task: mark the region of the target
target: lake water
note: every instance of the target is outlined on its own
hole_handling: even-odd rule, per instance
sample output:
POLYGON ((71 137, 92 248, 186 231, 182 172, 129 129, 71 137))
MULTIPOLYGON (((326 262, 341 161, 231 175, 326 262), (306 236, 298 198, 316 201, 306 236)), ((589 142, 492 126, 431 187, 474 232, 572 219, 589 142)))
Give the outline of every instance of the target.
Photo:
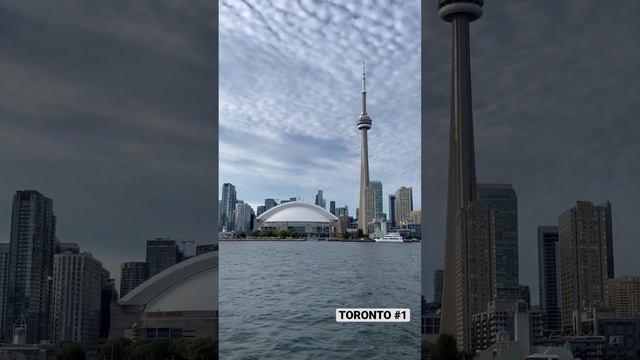
POLYGON ((220 245, 219 301, 220 359, 418 359, 420 355, 420 243, 372 243, 293 241, 222 241, 220 245), (411 321, 407 323, 336 323, 335 308, 357 308, 411 308, 411 321))

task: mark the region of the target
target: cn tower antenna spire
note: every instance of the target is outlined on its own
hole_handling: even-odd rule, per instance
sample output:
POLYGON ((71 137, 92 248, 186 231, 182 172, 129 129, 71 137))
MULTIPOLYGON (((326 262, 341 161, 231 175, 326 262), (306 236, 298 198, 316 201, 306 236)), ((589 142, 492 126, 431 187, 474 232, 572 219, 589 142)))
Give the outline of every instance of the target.
POLYGON ((365 61, 363 56, 362 63, 362 72, 363 70, 362 77, 362 89, 361 93, 362 99, 361 101, 362 109, 361 115, 366 115, 367 114, 366 107, 366 74, 365 61))
POLYGON ((362 92, 366 93, 366 74, 365 61, 363 56, 362 63, 363 74, 362 81, 362 92))

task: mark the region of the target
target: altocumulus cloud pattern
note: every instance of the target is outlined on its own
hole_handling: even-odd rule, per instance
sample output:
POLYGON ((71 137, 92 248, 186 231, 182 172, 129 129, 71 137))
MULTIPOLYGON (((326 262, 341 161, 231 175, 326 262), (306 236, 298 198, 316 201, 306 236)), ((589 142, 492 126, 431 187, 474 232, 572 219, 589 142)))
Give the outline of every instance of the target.
POLYGON ((330 199, 347 202, 353 212, 357 206, 359 157, 359 134, 355 125, 360 109, 360 83, 362 58, 367 62, 368 110, 374 121, 369 141, 371 179, 383 181, 386 194, 403 185, 414 186, 415 207, 419 209, 420 150, 420 1, 220 1, 220 182, 232 182, 237 186, 240 198, 254 205, 266 197, 304 196, 307 202, 316 190, 322 188, 330 199))

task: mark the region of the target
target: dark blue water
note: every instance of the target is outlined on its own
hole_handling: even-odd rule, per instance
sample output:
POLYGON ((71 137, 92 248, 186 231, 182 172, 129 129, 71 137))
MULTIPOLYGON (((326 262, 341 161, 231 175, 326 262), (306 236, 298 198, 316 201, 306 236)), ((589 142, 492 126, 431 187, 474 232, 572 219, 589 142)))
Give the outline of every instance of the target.
POLYGON ((420 244, 313 242, 270 242, 220 242, 219 306, 220 310, 220 359, 419 359, 420 353, 420 244), (350 307, 387 307, 411 309, 411 321, 407 323, 336 323, 334 309, 350 307))

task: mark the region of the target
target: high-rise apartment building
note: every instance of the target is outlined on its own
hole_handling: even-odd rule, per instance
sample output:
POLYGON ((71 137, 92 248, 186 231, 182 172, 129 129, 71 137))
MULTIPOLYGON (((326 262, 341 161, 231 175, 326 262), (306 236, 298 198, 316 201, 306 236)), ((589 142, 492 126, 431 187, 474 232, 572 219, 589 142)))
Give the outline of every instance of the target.
POLYGON ((10 243, 2 243, 0 246, 0 334, 4 334, 5 318, 5 309, 7 298, 7 286, 9 270, 9 259, 10 243))
POLYGON ((611 222, 611 205, 608 201, 598 207, 589 201, 578 201, 574 207, 564 212, 559 219, 560 272, 561 276, 561 309, 562 329, 567 330, 579 329, 579 320, 584 313, 591 313, 595 309, 606 307, 608 302, 607 286, 609 278, 613 277, 613 269, 610 265, 613 261, 611 222))
POLYGON ((557 331, 561 329, 561 322, 560 305, 561 301, 560 294, 560 258, 557 226, 539 226, 537 230, 538 248, 538 257, 539 299, 543 320, 543 325, 545 330, 557 331))
POLYGON ((326 208, 326 201, 323 196, 323 191, 319 189, 315 197, 315 205, 319 206, 323 208, 326 208))
POLYGON ((364 214, 365 218, 365 224, 367 225, 367 229, 364 234, 369 234, 374 231, 375 211, 375 203, 374 205, 375 197, 375 192, 373 187, 367 186, 365 190, 365 210, 364 214))
POLYGON ((108 273, 103 267, 101 262, 95 259, 88 253, 77 254, 67 253, 65 254, 55 254, 54 259, 54 270, 51 303, 51 338, 56 341, 63 340, 72 341, 81 344, 85 350, 96 350, 98 345, 100 325, 101 299, 103 284, 109 278, 108 273))
POLYGON ((333 200, 330 201, 330 206, 329 210, 331 214, 336 215, 336 202, 333 200))
POLYGON ((617 316, 622 317, 640 317, 640 276, 623 276, 615 278, 608 279, 608 292, 609 306, 615 310, 617 316))
POLYGON ((394 228, 397 226, 395 221, 396 217, 396 210, 395 212, 396 206, 396 198, 395 194, 389 194, 388 199, 389 215, 389 219, 391 227, 394 228))
POLYGON ((412 188, 403 186, 397 190, 395 194, 395 225, 399 227, 408 223, 410 219, 410 214, 413 209, 413 205, 412 188))
POLYGON ((466 207, 461 209, 459 213, 456 243, 457 245, 456 262, 456 310, 457 316, 456 335, 458 346, 467 351, 471 350, 471 322, 473 315, 485 311, 489 302, 493 299, 492 272, 491 235, 493 231, 491 227, 493 223, 489 206, 482 202, 472 202, 466 207))
POLYGON ((278 205, 275 199, 271 198, 266 198, 264 202, 264 211, 267 211, 272 208, 278 205))
POLYGON ((146 249, 147 279, 149 278, 181 261, 181 254, 176 240, 169 238, 157 238, 152 240, 147 240, 146 249))
POLYGON ((258 217, 264 213, 266 208, 264 205, 258 205, 256 209, 256 217, 258 217))
MULTIPOLYGON (((102 340, 108 338, 110 328, 111 312, 111 304, 118 300, 118 293, 116 289, 115 279, 111 278, 108 278, 103 282, 101 291, 100 312, 100 319, 99 336, 102 340)), ((108 271, 104 274, 108 277, 108 271)))
POLYGON ((239 202, 236 204, 235 215, 235 221, 234 219, 235 227, 234 231, 239 232, 249 233, 252 229, 252 219, 254 215, 253 210, 249 204, 243 202, 239 202))
POLYGON ((178 245, 179 257, 178 262, 185 260, 191 257, 196 256, 196 248, 195 241, 183 239, 178 239, 180 240, 175 240, 177 247, 178 245))
POLYGON ((13 200, 9 257, 9 267, 6 294, 4 339, 12 338, 13 326, 23 317, 26 327, 26 343, 37 343, 48 338, 50 283, 53 272, 53 257, 55 249, 56 235, 56 220, 53 210, 53 201, 35 190, 16 191, 13 200))
POLYGON ((373 204, 374 218, 380 218, 384 215, 383 202, 383 187, 381 182, 376 180, 371 180, 369 185, 372 189, 373 193, 373 204))
POLYGON ((222 195, 220 211, 220 221, 219 226, 221 231, 229 232, 233 230, 234 226, 233 222, 234 218, 234 212, 237 200, 236 189, 234 185, 229 183, 224 183, 222 189, 222 195))
POLYGON ((141 284, 147 279, 147 264, 144 262, 126 262, 121 265, 120 292, 120 297, 122 297, 141 284))
POLYGON ((478 194, 477 199, 486 203, 494 213, 494 225, 491 245, 493 258, 492 263, 493 268, 492 272, 493 278, 492 282, 494 287, 493 292, 496 300, 518 300, 519 291, 518 233, 518 221, 517 198, 516 192, 511 184, 485 184, 479 183, 477 187, 478 194))
POLYGON ((342 216, 349 216, 349 210, 347 205, 343 206, 345 207, 340 207, 336 208, 336 214, 335 214, 337 217, 342 216))
POLYGON ((422 222, 421 211, 419 210, 413 210, 415 211, 411 211, 409 215, 409 223, 417 224, 421 224, 422 222))
MULTIPOLYGON (((500 337, 506 337, 506 341, 517 341, 519 333, 530 333, 531 329, 529 325, 530 315, 528 305, 523 301, 499 300, 489 301, 485 310, 472 316, 472 327, 471 332, 472 348, 477 351, 484 350, 500 341, 500 337)), ((520 344, 522 347, 529 346, 529 344, 520 344)))

